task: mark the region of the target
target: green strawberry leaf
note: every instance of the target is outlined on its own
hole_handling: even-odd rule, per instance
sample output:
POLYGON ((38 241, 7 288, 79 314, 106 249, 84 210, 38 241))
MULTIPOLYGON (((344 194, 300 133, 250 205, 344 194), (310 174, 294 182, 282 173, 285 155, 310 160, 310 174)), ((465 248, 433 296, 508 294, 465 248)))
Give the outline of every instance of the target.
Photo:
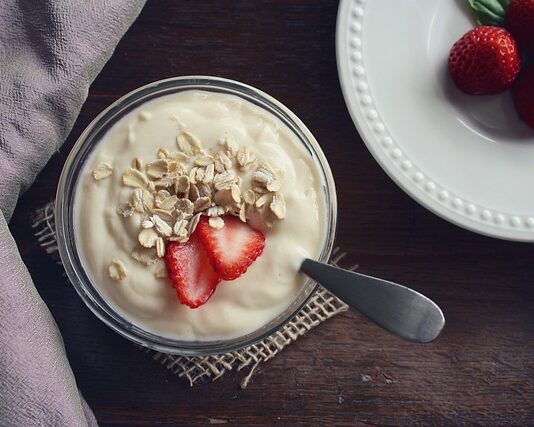
POLYGON ((505 16, 506 10, 511 0, 467 0, 467 3, 473 14, 477 24, 482 25, 505 26, 505 16))

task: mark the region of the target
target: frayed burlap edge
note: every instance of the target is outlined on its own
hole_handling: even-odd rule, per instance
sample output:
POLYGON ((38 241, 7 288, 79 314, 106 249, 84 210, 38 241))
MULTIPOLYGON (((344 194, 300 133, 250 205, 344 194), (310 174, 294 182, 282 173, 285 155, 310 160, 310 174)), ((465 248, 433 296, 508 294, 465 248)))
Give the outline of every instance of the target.
MULTIPOLYGON (((226 372, 234 370, 240 371, 245 368, 249 368, 247 375, 241 380, 240 387, 246 388, 258 365, 271 359, 279 353, 287 346, 323 322, 339 313, 347 310, 348 306, 324 289, 319 288, 313 295, 305 306, 283 327, 268 337, 257 343, 239 350, 217 355, 201 357, 177 356, 158 352, 141 347, 145 351, 156 361, 181 378, 186 379, 191 386, 201 381, 210 380, 214 381, 222 377, 226 372)), ((54 204, 52 201, 34 213, 32 226, 39 245, 60 264, 55 231, 54 204)), ((330 264, 338 265, 346 254, 335 247, 330 264)), ((353 270, 358 267, 354 265, 348 268, 353 270)))

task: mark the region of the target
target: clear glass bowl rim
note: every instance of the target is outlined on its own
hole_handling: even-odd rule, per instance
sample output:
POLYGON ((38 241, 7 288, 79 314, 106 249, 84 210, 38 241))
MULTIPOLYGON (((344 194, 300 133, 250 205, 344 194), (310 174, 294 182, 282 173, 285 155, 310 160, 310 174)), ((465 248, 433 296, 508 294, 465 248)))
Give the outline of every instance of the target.
POLYGON ((201 356, 224 353, 237 350, 258 342, 271 335, 292 319, 308 301, 318 286, 310 279, 296 296, 288 308, 261 328, 243 336, 230 339, 206 341, 188 341, 174 339, 153 334, 129 322, 109 306, 100 295, 84 271, 76 250, 73 222, 73 203, 79 172, 92 148, 112 125, 129 111, 151 99, 180 91, 197 89, 232 94, 252 102, 282 120, 303 144, 318 166, 322 176, 326 202, 327 227, 326 236, 319 259, 323 262, 328 262, 333 248, 337 218, 337 202, 335 185, 331 170, 324 154, 315 138, 299 118, 281 103, 261 90, 237 81, 211 76, 182 76, 156 81, 131 91, 110 105, 93 120, 82 133, 73 147, 64 165, 58 185, 55 208, 56 234, 60 256, 68 277, 82 300, 95 315, 117 333, 138 344, 154 350, 171 354, 190 356, 201 356))

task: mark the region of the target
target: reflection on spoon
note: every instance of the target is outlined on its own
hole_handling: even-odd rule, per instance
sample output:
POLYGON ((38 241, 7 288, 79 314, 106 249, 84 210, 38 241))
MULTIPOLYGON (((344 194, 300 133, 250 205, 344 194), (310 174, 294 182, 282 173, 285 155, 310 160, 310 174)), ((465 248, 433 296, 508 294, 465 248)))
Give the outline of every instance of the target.
POLYGON ((425 296, 407 287, 391 282, 357 273, 311 260, 306 258, 301 266, 301 271, 338 297, 352 308, 361 313, 381 327, 405 339, 419 343, 431 342, 437 338, 445 325, 445 318, 440 308, 431 300, 425 296))

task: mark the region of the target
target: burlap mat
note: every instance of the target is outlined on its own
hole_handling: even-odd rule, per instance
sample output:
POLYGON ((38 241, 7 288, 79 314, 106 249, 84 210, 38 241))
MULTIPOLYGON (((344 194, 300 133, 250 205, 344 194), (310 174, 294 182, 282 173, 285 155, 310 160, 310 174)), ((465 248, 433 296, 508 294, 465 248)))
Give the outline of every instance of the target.
MULTIPOLYGON (((155 360, 181 378, 187 379, 191 386, 200 381, 210 379, 214 381, 222 376, 227 372, 235 369, 239 371, 245 368, 249 368, 247 375, 241 380, 240 387, 245 388, 258 365, 267 361, 277 355, 287 346, 318 325, 337 314, 347 310, 347 305, 325 290, 321 288, 314 293, 309 301, 290 322, 270 336, 255 344, 233 352, 203 357, 192 357, 171 355, 154 351, 141 347, 145 351, 155 360)), ((39 245, 61 265, 55 233, 54 205, 52 201, 35 212, 32 226, 39 245)), ((330 263, 337 266, 346 254, 336 248, 333 253, 330 263)), ((354 265, 347 268, 354 270, 358 266, 354 265)))

